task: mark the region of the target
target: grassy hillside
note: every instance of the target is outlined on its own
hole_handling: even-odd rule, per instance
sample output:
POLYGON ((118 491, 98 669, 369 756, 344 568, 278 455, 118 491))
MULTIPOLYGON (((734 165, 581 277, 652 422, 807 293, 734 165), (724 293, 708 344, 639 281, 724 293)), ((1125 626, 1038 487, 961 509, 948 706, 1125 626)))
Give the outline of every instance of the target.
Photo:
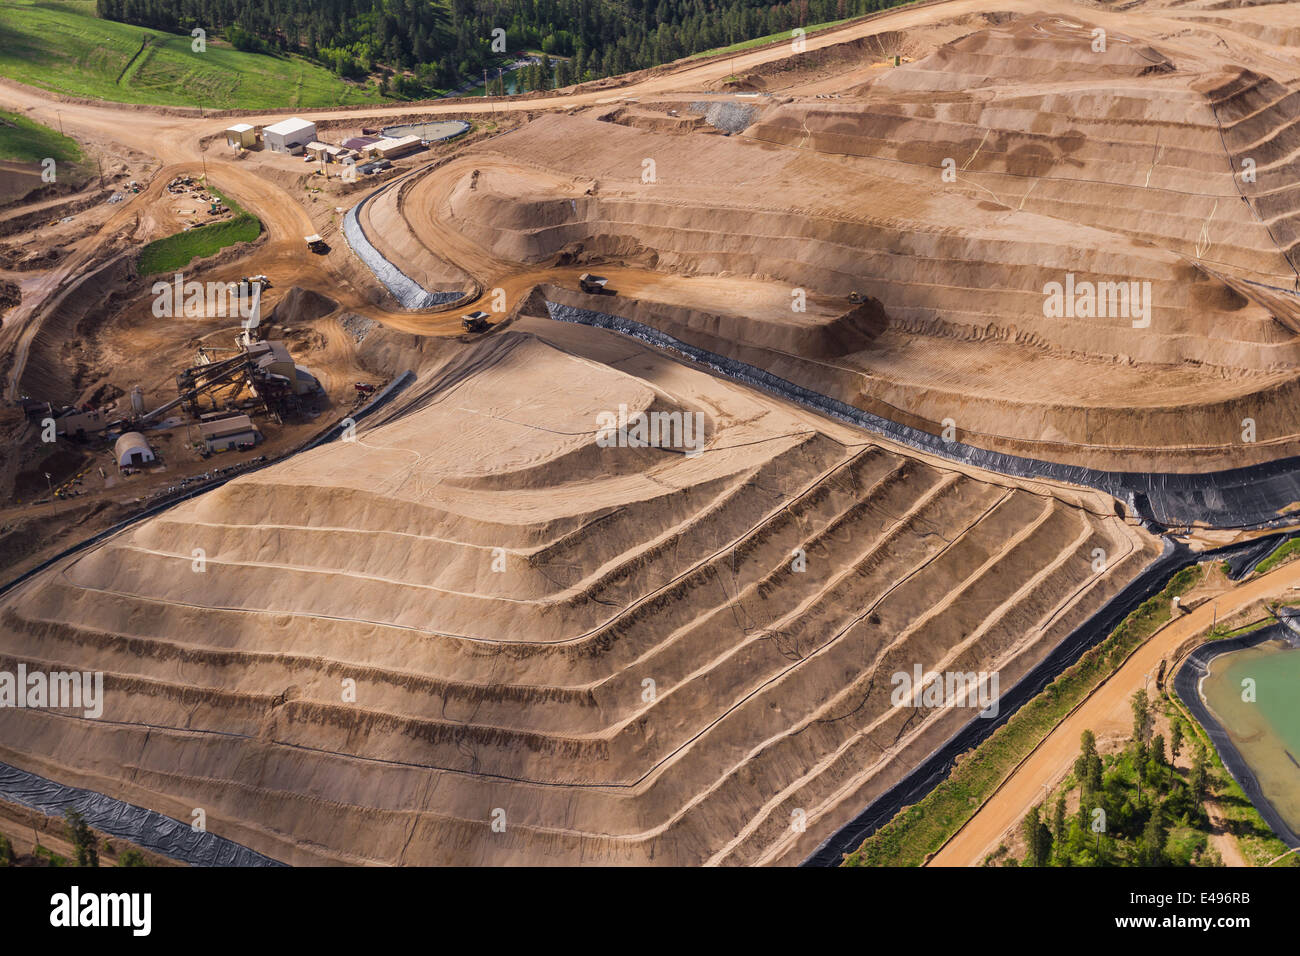
POLYGON ((254 109, 295 108, 369 102, 380 99, 377 90, 345 82, 328 71, 301 58, 240 52, 209 37, 205 53, 191 52, 191 38, 99 19, 94 16, 94 0, 5 0, 0 5, 0 75, 60 93, 130 103, 254 109))
MULTIPOLYGON (((692 55, 689 59, 696 59, 724 54, 736 53, 766 45, 779 40, 793 41, 793 30, 785 30, 780 32, 700 52, 692 55)), ((842 25, 858 18, 850 17, 837 20, 820 23, 804 27, 805 35, 808 35, 842 25)))
POLYGON ((1295 538, 1284 542, 1256 567, 1255 574, 1260 575, 1265 574, 1283 564, 1300 556, 1300 538, 1295 538))
POLYGON ((74 140, 17 114, 0 110, 0 159, 37 163, 48 157, 60 163, 75 163, 81 159, 81 149, 74 140))
POLYGON ((93 162, 85 162, 81 146, 74 140, 18 114, 0 110, 0 208, 39 192, 46 196, 82 187, 92 174, 93 162), (45 159, 56 160, 57 186, 45 182, 43 177, 45 159))

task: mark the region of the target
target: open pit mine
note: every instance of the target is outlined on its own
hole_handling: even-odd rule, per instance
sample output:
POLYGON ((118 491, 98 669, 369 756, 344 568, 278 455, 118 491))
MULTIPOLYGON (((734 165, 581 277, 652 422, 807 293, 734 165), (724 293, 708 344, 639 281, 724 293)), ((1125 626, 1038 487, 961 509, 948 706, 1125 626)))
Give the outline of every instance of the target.
MULTIPOLYGON (((208 834, 243 860, 292 864, 788 865, 836 861, 869 831, 851 827, 895 791, 964 730, 995 719, 967 702, 896 696, 899 673, 995 674, 1002 698, 1053 676, 1192 556, 1300 527, 1300 7, 1144 0, 1120 6, 1054 0, 948 1, 901 8, 787 42, 529 96, 300 112, 322 145, 385 126, 456 118, 469 128, 357 176, 324 150, 313 164, 275 150, 287 114, 219 117, 62 104, 65 129, 140 163, 141 190, 64 243, 50 282, 32 287, 0 327, 9 397, 80 408, 97 391, 122 397, 91 431, 140 436, 166 466, 101 486, 92 469, 72 501, 49 495, 37 452, 18 453, 8 469, 0 670, 103 673, 103 714, 53 707, 0 708, 0 756, 12 787, 53 798, 76 787, 107 817, 124 804, 187 823, 202 807, 208 834), (199 173, 264 224, 262 239, 187 268, 185 279, 261 282, 258 318, 160 316, 129 256, 166 226, 167 183, 199 173), (192 449, 245 424, 252 432, 210 462, 192 449)), ((191 862, 214 850, 191 836, 157 839, 141 823, 123 836, 191 862)), ((41 417, 16 408, 4 422, 12 447, 37 448, 41 417)), ((0 101, 53 115, 44 93, 4 86, 0 101)))

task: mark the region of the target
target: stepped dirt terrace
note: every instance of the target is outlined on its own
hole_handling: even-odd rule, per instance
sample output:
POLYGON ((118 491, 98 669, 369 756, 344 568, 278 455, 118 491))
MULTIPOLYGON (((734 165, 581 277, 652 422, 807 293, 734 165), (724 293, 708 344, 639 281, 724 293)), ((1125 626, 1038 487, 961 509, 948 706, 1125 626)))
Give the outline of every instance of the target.
MULTIPOLYGON (((1008 690, 1163 553, 1167 528, 1068 469, 1196 477, 1240 467, 1279 478, 1249 524, 1285 529, 1299 505, 1288 459, 1299 456, 1300 12, 1290 5, 1139 2, 1122 10, 1055 0, 984 5, 954 0, 893 11, 789 44, 677 64, 551 95, 303 113, 340 129, 454 115, 477 123, 474 134, 402 163, 388 178, 317 201, 264 157, 231 159, 215 119, 92 105, 60 105, 69 134, 156 155, 156 177, 131 204, 149 209, 165 179, 206 162, 212 181, 264 222, 258 245, 194 267, 200 279, 264 271, 335 405, 357 376, 408 383, 339 438, 280 458, 64 555, 0 594, 0 669, 103 671, 106 709, 99 719, 57 709, 0 709, 0 762, 185 820, 200 806, 214 834, 288 864, 797 865, 978 715, 972 707, 895 704, 896 674, 994 672, 1008 690), (612 440, 602 423, 617 415, 702 424, 698 445, 612 440), (891 423, 926 442, 819 413, 805 392, 891 423), (560 317, 615 316, 661 336, 630 334, 560 317), (461 314, 488 310, 488 333, 461 333, 461 314), (305 256, 301 236, 324 234, 328 255, 305 256), (609 279, 606 295, 579 290, 588 271, 609 279), (948 440, 992 456, 966 461, 945 451, 948 440), (1010 456, 1043 466, 1041 473, 996 468, 1010 456), (740 367, 804 392, 756 385, 740 367), (1064 290, 1101 289, 1088 308, 1064 290), (672 338, 710 361, 657 345, 672 338)), ((61 278, 99 276, 116 294, 103 315, 89 285, 60 300, 45 277, 1 331, 11 384, 95 385, 61 351, 70 333, 115 356, 141 340, 166 357, 191 349, 195 330, 150 317, 146 283, 124 264, 149 229, 116 209, 63 260, 61 278)), ((1196 491, 1209 516, 1173 530, 1196 547, 1256 533, 1216 519, 1215 489, 1196 491)), ((44 93, 4 85, 0 105, 53 114, 44 93)))

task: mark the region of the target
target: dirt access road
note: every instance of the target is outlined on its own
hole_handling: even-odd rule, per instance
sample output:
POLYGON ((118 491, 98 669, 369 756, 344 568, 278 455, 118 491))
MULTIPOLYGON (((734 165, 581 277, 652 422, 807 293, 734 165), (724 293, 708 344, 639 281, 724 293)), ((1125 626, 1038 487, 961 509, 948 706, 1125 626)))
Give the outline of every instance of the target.
POLYGON ((1169 659, 1183 642, 1211 628, 1216 612, 1223 619, 1259 600, 1281 594, 1300 584, 1300 562, 1292 562, 1267 574, 1244 583, 1169 624, 1135 652, 1124 665, 1049 734, 1033 753, 1015 770, 976 814, 945 844, 927 866, 977 866, 994 850, 1007 832, 1020 824, 1031 808, 1043 800, 1044 785, 1053 786, 1067 775, 1078 753, 1080 734, 1089 729, 1100 735, 1110 730, 1123 730, 1131 724, 1130 698, 1155 674, 1161 659, 1169 659))
MULTIPOLYGON (((163 165, 148 189, 111 218, 98 233, 83 239, 54 282, 44 284, 0 332, 0 349, 13 348, 18 356, 11 371, 11 384, 21 375, 23 347, 18 338, 31 341, 30 321, 50 295, 45 286, 56 287, 91 261, 95 250, 133 220, 141 204, 153 200, 172 176, 199 173, 205 165, 212 183, 262 219, 268 241, 258 246, 259 273, 282 265, 291 274, 275 276, 280 285, 301 284, 297 273, 344 306, 399 330, 429 335, 459 334, 459 313, 479 306, 477 301, 458 302, 453 310, 412 313, 375 306, 349 282, 344 269, 350 252, 343 247, 309 266, 302 255, 301 237, 317 231, 299 198, 233 159, 223 150, 204 151, 204 141, 219 136, 232 118, 179 116, 151 108, 124 104, 70 102, 48 92, 4 80, 0 85, 0 108, 12 109, 83 140, 112 142, 157 157, 163 165)), ((790 44, 779 42, 727 56, 684 62, 644 72, 622 86, 557 93, 551 96, 487 101, 481 98, 452 99, 421 105, 404 104, 325 111, 302 110, 297 115, 318 120, 363 120, 379 124, 391 119, 520 111, 568 110, 647 97, 692 99, 733 74, 742 74, 791 55, 790 44)), ((809 52, 885 32, 913 29, 958 16, 984 13, 987 5, 971 0, 943 0, 929 5, 895 9, 806 37, 805 49, 809 52)), ((1010 13, 1056 12, 1072 17, 1080 8, 1067 0, 1010 0, 1000 8, 1010 13)), ((507 274, 474 275, 483 288, 518 288, 539 277, 534 270, 511 269, 507 274)), ((1170 31, 1183 25, 1161 9, 1137 14, 1170 31)), ((1088 9, 1089 18, 1104 25, 1121 22, 1109 11, 1088 9)), ((254 125, 275 122, 289 112, 240 117, 254 125)))
MULTIPOLYGON (((421 334, 459 334, 459 313, 478 307, 479 300, 458 303, 454 313, 408 313, 375 307, 347 281, 340 268, 348 250, 340 249, 318 262, 304 262, 300 238, 318 230, 294 195, 222 153, 205 151, 204 140, 221 134, 231 118, 180 117, 143 107, 123 104, 67 102, 57 95, 10 81, 0 81, 0 108, 20 112, 83 141, 115 143, 154 156, 163 164, 146 189, 114 214, 96 232, 77 243, 66 260, 31 290, 0 332, 0 348, 14 353, 4 391, 6 399, 16 400, 30 345, 39 329, 38 314, 57 290, 93 263, 101 246, 133 224, 141 207, 158 199, 172 177, 207 172, 210 181, 262 220, 268 242, 258 247, 259 273, 285 267, 293 276, 276 276, 281 284, 302 284, 305 279, 344 306, 400 330, 421 334)), ((326 112, 303 111, 299 115, 319 119, 367 119, 377 122, 401 116, 571 109, 654 94, 701 90, 709 83, 791 54, 784 42, 733 55, 658 72, 623 87, 512 101, 455 99, 424 106, 399 105, 326 112)), ((884 30, 876 17, 807 37, 807 50, 814 50, 884 30)), ((936 5, 948 14, 981 9, 973 0, 951 1, 889 14, 891 29, 934 19, 936 5)), ((515 291, 540 281, 568 278, 566 274, 529 270, 525 273, 477 277, 483 285, 515 291)), ((247 121, 263 125, 283 117, 284 113, 250 117, 247 121)), ((1011 5, 1029 10, 1031 4, 1014 0, 1011 5)), ((625 286, 635 276, 618 277, 625 286)))
MULTIPOLYGON (((166 115, 144 107, 123 104, 64 102, 58 95, 10 82, 0 83, 0 107, 20 112, 78 138, 109 140, 157 157, 165 166, 155 180, 163 180, 201 168, 203 160, 202 140, 219 135, 232 121, 230 117, 203 118, 166 115)), ((657 94, 691 94, 705 89, 706 85, 792 54, 787 43, 776 43, 738 54, 660 70, 625 86, 535 98, 483 102, 481 98, 452 99, 424 105, 403 104, 330 111, 303 110, 293 115, 320 120, 367 119, 382 123, 387 118, 492 112, 565 110, 657 94)), ((205 158, 212 181, 262 218, 272 242, 288 239, 298 243, 311 224, 304 209, 290 194, 225 156, 216 153, 205 158)), ((805 38, 808 52, 878 33, 931 22, 936 18, 983 12, 984 6, 972 0, 949 0, 929 6, 887 12, 889 16, 858 21, 805 38)), ((258 125, 275 122, 289 113, 242 116, 245 121, 258 125)), ((1027 0, 1009 0, 1006 9, 1027 12, 1043 7, 1027 0)), ((1048 4, 1073 10, 1073 4, 1059 2, 1048 4)))

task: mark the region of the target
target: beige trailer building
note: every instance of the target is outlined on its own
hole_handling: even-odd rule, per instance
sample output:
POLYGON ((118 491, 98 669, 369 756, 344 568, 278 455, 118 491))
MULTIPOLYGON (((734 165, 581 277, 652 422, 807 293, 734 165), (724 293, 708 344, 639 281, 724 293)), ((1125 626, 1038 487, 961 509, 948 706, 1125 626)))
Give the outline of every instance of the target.
POLYGON ((228 145, 234 148, 242 148, 251 149, 257 147, 257 134, 255 129, 252 125, 245 123, 240 123, 231 126, 225 130, 228 145))
POLYGON ((235 415, 225 418, 204 422, 199 425, 201 440, 209 453, 235 449, 242 445, 254 445, 261 437, 260 433, 247 415, 235 415))
POLYGON ((327 163, 338 162, 349 152, 342 147, 314 140, 305 147, 306 154, 314 161, 323 161, 327 163))
POLYGON ((422 142, 419 136, 409 135, 398 138, 384 138, 365 147, 361 152, 362 158, 373 159, 394 159, 408 154, 420 148, 422 142))
POLYGON ((108 420, 98 409, 89 411, 69 413, 55 419, 56 434, 74 436, 81 434, 91 434, 103 431, 108 426, 108 420))

